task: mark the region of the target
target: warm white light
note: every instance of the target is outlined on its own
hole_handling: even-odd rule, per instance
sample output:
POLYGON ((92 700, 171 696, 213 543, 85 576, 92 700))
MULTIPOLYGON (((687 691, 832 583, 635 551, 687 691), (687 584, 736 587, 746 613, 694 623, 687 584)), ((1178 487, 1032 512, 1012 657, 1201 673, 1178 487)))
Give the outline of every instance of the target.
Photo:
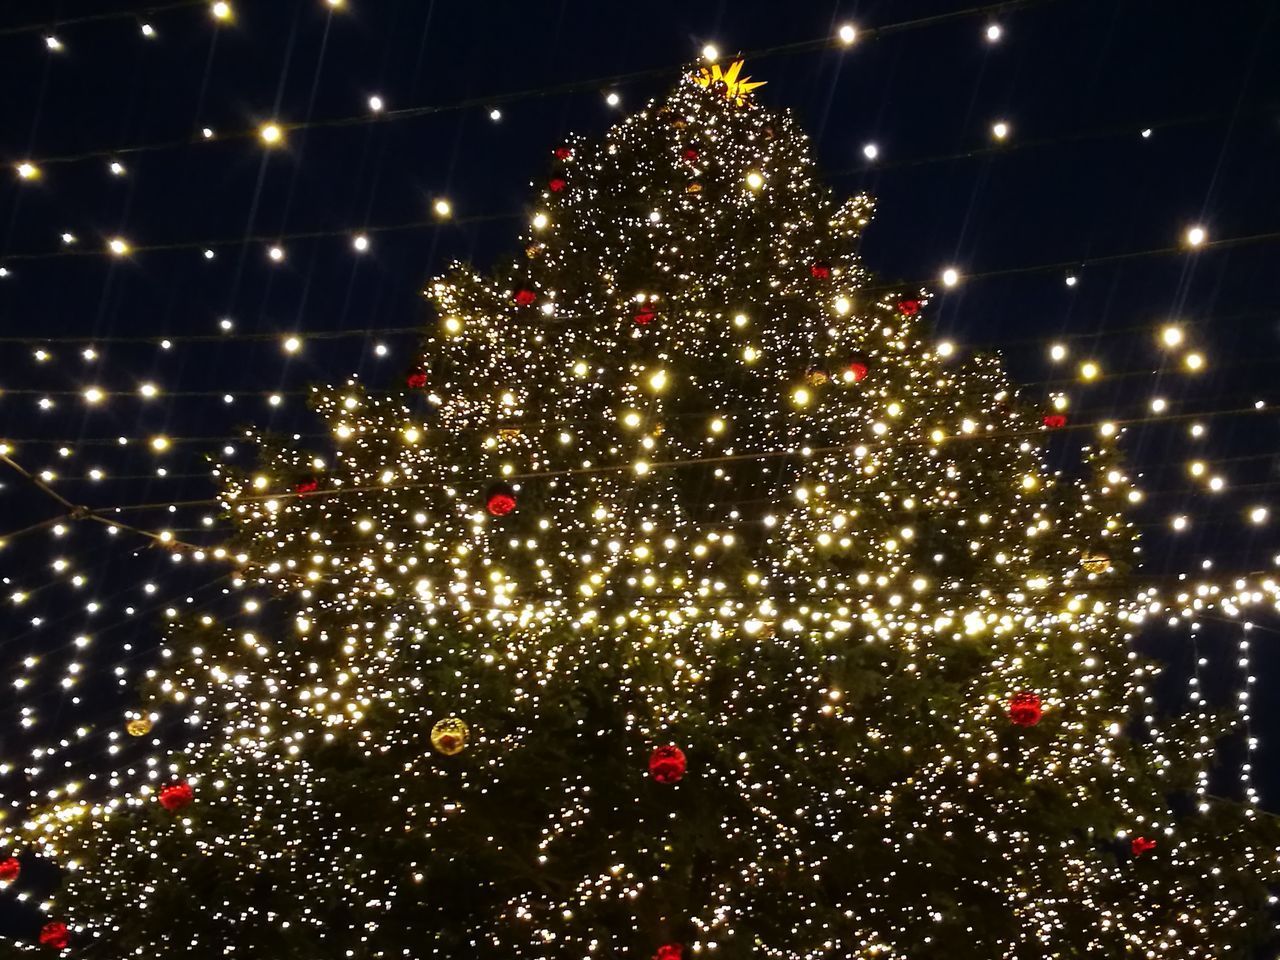
POLYGON ((1067 355, 1067 348, 1061 344, 1055 344, 1051 346, 1050 353, 1051 359, 1055 361, 1062 361, 1067 355))
POLYGON ((206 260, 211 260, 215 259, 216 255, 214 250, 208 248, 203 251, 203 255, 206 260))
POLYGON ((209 127, 204 127, 201 132, 204 139, 212 139, 214 135, 213 129, 209 127))
POLYGON ((1167 402, 1165 399, 1156 397, 1151 400, 1150 405, 1151 410, 1156 413, 1161 413, 1167 409, 1167 402))
POLYGON ((614 107, 618 106, 620 103, 620 96, 615 92, 611 92, 606 95, 606 102, 609 106, 614 107))
POLYGON ((1204 365, 1204 358, 1200 353, 1194 352, 1184 355, 1184 364, 1188 370, 1194 371, 1198 371, 1202 369, 1204 365))
POLYGON ((1256 524, 1261 524, 1267 521, 1269 513, 1267 508, 1259 506, 1251 509, 1249 513, 1250 521, 1256 524))
POLYGON ((162 436, 156 436, 151 439, 150 444, 153 450, 160 452, 167 450, 171 442, 166 437, 162 436))
POLYGON ((156 32, 153 26, 149 23, 143 23, 141 26, 141 34, 148 39, 156 37, 156 32))
POLYGON ((713 44, 706 44, 702 50, 702 57, 709 62, 716 62, 719 58, 719 51, 713 44))
POLYGON ((296 353, 301 347, 301 340, 295 336, 290 336, 283 341, 283 348, 286 353, 296 353))
POLYGON ((326 0, 328 6, 332 8, 337 9, 341 8, 345 6, 345 0, 326 0))
POLYGON ((752 190, 759 190, 763 186, 764 180, 763 176, 757 171, 748 171, 745 179, 748 187, 752 190))
POLYGON ((226 21, 230 19, 232 15, 232 9, 229 3, 224 0, 218 0, 211 5, 211 12, 215 19, 226 21))
POLYGON ((1203 245, 1207 238, 1207 232, 1204 227, 1197 225, 1191 227, 1186 231, 1185 238, 1187 245, 1194 248, 1203 245))
POLYGON ((109 169, 112 174, 117 176, 121 176, 126 172, 123 164, 118 161, 112 161, 109 166, 109 169))
POLYGON ((144 383, 139 386, 139 393, 144 397, 149 399, 158 396, 158 389, 155 384, 149 383, 144 383))
POLYGON ((1010 131, 1008 123, 1003 121, 998 121, 992 125, 992 134, 995 139, 1002 140, 1006 138, 1010 131))
POLYGON ((1100 371, 1098 364, 1092 361, 1087 361, 1080 366, 1080 375, 1083 380, 1093 380, 1099 375, 1100 371))
POLYGON ((1181 344, 1185 338, 1181 328, 1171 325, 1163 328, 1160 335, 1161 340, 1165 346, 1175 347, 1181 344))
POLYGON ((86 402, 91 405, 95 405, 99 403, 103 400, 105 395, 101 389, 96 387, 90 387, 85 390, 83 395, 86 402))
POLYGON ((954 268, 946 268, 942 274, 942 281, 945 286, 949 287, 953 287, 957 285, 959 281, 959 272, 954 268))
POLYGON ((376 112, 381 112, 384 108, 384 101, 380 96, 374 95, 369 97, 368 104, 371 111, 376 112))
POLYGON ((540 230, 545 228, 548 224, 549 220, 545 213, 537 213, 532 220, 532 226, 536 229, 540 230))
POLYGON ((120 256, 125 256, 130 252, 131 248, 127 241, 119 237, 109 239, 108 248, 113 255, 120 256))
POLYGON ((1002 27, 998 24, 993 23, 987 26, 985 33, 986 39, 990 42, 995 42, 1001 39, 1002 33, 1002 27))
POLYGON ((869 160, 873 160, 877 158, 878 154, 878 148, 876 144, 872 143, 868 143, 863 146, 862 151, 865 157, 869 160))
POLYGON ((940 357, 949 357, 955 352, 955 345, 949 341, 942 341, 937 346, 937 352, 940 357))
POLYGON ((33 180, 38 179, 41 175, 40 169, 34 164, 30 162, 22 162, 17 165, 16 170, 19 177, 24 180, 33 180))
POLYGON ((259 135, 263 143, 269 146, 277 146, 283 142, 283 130, 277 123, 271 122, 260 126, 259 135))
POLYGON ((1171 525, 1174 530, 1179 531, 1186 529, 1189 523, 1188 519, 1184 516, 1179 515, 1172 518, 1171 525))
POLYGON ((368 236, 364 234, 357 234, 352 241, 352 245, 357 252, 365 252, 369 249, 370 243, 368 236))
POLYGON ((838 32, 838 36, 841 42, 847 46, 855 42, 857 35, 855 27, 851 24, 846 23, 840 26, 838 32))
POLYGON ((63 45, 57 37, 53 35, 48 35, 45 39, 46 45, 49 50, 57 52, 63 50, 63 45))
POLYGON ((269 258, 274 262, 278 263, 284 261, 285 253, 283 248, 277 245, 269 248, 268 253, 269 258))
POLYGON ((433 205, 433 209, 437 217, 446 218, 451 215, 451 204, 445 199, 437 199, 433 205))

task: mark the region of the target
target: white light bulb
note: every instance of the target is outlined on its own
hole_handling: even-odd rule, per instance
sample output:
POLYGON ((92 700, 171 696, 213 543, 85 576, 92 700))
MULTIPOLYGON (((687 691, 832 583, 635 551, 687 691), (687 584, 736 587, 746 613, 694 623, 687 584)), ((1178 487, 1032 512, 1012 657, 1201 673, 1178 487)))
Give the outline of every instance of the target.
POLYGON ((45 39, 46 46, 51 51, 57 52, 63 50, 63 45, 57 37, 53 35, 48 35, 45 39))
POLYGON ((876 144, 872 143, 868 143, 863 146, 862 151, 865 157, 869 160, 873 160, 877 158, 878 154, 878 148, 876 144))
POLYGON ((108 247, 112 254, 118 256, 123 256, 128 254, 131 248, 127 241, 120 237, 116 237, 109 240, 108 247))
POLYGON ((370 243, 369 238, 364 234, 359 234, 354 237, 352 242, 354 249, 358 252, 365 252, 369 249, 370 243))
POLYGON ((437 217, 446 218, 451 215, 451 204, 445 199, 437 199, 433 205, 433 209, 437 217))
POLYGON ((489 118, 493 121, 498 121, 501 119, 502 115, 501 111, 497 108, 493 108, 489 113, 489 118))
POLYGON ((706 44, 702 50, 702 57, 710 62, 716 62, 719 58, 719 51, 713 44, 706 44))
POLYGON ((992 134, 995 139, 1000 140, 1004 140, 1008 135, 1010 131, 1009 123, 1002 121, 996 121, 992 127, 992 134))
POLYGON ((268 251, 269 258, 274 262, 278 263, 284 261, 285 253, 281 246, 272 246, 268 251))
POLYGON ((617 107, 620 103, 620 96, 615 92, 609 92, 605 98, 608 105, 612 107, 617 107))
POLYGON ((384 108, 384 100, 378 95, 369 96, 368 104, 371 111, 375 112, 381 112, 384 108))
POLYGON ((842 24, 838 31, 838 36, 841 42, 846 46, 854 43, 856 39, 857 35, 855 27, 851 24, 842 24))
POLYGON ((260 127, 259 134, 263 143, 269 146, 278 146, 283 140, 283 129, 276 123, 273 122, 265 124, 260 127))
POLYGON ((143 23, 140 28, 143 36, 149 39, 156 37, 156 32, 153 26, 149 23, 143 23))
POLYGON ((1204 227, 1197 225, 1191 227, 1186 231, 1185 238, 1187 245, 1194 248, 1202 245, 1207 240, 1207 233, 1204 227))
POLYGON ((232 10, 230 4, 224 0, 218 0, 211 5, 211 13, 215 19, 226 21, 230 19, 232 15, 232 10))
POLYGON ((986 29, 985 33, 986 39, 990 42, 995 42, 1001 39, 1003 30, 999 24, 991 23, 986 29))
POLYGON ((942 274, 942 281, 945 286, 949 287, 953 287, 957 285, 959 281, 959 272, 954 268, 946 268, 942 274))

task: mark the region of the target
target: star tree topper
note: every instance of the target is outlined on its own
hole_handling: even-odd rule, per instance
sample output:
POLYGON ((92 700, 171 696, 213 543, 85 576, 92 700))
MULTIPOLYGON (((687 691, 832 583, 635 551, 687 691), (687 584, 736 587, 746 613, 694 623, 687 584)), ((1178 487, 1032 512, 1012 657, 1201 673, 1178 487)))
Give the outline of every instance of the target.
POLYGON ((752 82, 749 77, 739 75, 744 65, 744 60, 738 59, 732 62, 727 70, 723 71, 718 63, 713 64, 708 68, 703 66, 693 79, 702 86, 717 90, 717 84, 724 84, 724 96, 739 106, 744 105, 752 91, 763 85, 768 81, 752 82))

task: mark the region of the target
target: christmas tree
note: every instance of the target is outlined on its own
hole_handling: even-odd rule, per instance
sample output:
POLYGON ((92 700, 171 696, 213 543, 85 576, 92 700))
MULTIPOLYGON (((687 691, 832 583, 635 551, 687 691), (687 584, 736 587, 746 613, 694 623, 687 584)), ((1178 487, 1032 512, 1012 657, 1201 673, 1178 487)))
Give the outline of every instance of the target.
POLYGON ((36 855, 64 868, 41 941, 86 957, 811 958, 1243 957, 1266 933, 1277 836, 1255 807, 1210 796, 1205 776, 1220 725, 1161 715, 1153 690, 1159 668, 1132 649, 1147 607, 1129 571, 1138 538, 1123 510, 1130 487, 1107 430, 1086 448, 1079 477, 1048 469, 1044 434, 1067 423, 1023 400, 994 357, 953 355, 929 336, 927 292, 873 282, 855 252, 873 205, 862 195, 838 204, 818 182, 806 139, 788 115, 763 109, 737 63, 691 71, 668 97, 617 124, 602 141, 557 146, 517 256, 487 276, 458 264, 426 290, 436 314, 404 388, 376 393, 354 382, 313 393, 333 442, 314 452, 263 436, 257 473, 217 466, 249 612, 176 624, 132 716, 115 775, 57 795, 7 835, 10 880, 36 855))

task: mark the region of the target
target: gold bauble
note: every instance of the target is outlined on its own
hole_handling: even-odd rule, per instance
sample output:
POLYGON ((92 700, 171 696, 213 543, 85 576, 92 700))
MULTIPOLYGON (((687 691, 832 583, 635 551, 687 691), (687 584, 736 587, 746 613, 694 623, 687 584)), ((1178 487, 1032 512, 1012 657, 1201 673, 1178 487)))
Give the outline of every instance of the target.
POLYGON ((436 722, 431 731, 431 742, 434 749, 445 756, 453 756, 465 749, 469 734, 468 725, 461 719, 457 717, 447 717, 436 722))
POLYGON ((510 427, 505 427, 498 430, 498 439, 509 442, 518 438, 522 435, 520 428, 510 427))
POLYGON ((809 370, 806 376, 807 382, 813 386, 821 386, 825 384, 829 381, 829 377, 825 370, 817 368, 809 370))
POLYGON ((691 193, 698 193, 702 191, 702 186, 699 182, 695 182, 689 184, 686 189, 686 192, 691 193))
POLYGON ((526 247, 526 256, 530 259, 536 258, 541 253, 544 245, 541 243, 532 243, 526 247))
POLYGON ((1080 563, 1081 567, 1088 573, 1094 574, 1107 572, 1111 566, 1110 558, 1106 554, 1096 553, 1086 553, 1081 556, 1080 563))
POLYGON ((129 735, 135 737, 143 737, 150 733, 153 727, 152 721, 149 718, 143 717, 131 719, 127 724, 126 729, 129 735))

